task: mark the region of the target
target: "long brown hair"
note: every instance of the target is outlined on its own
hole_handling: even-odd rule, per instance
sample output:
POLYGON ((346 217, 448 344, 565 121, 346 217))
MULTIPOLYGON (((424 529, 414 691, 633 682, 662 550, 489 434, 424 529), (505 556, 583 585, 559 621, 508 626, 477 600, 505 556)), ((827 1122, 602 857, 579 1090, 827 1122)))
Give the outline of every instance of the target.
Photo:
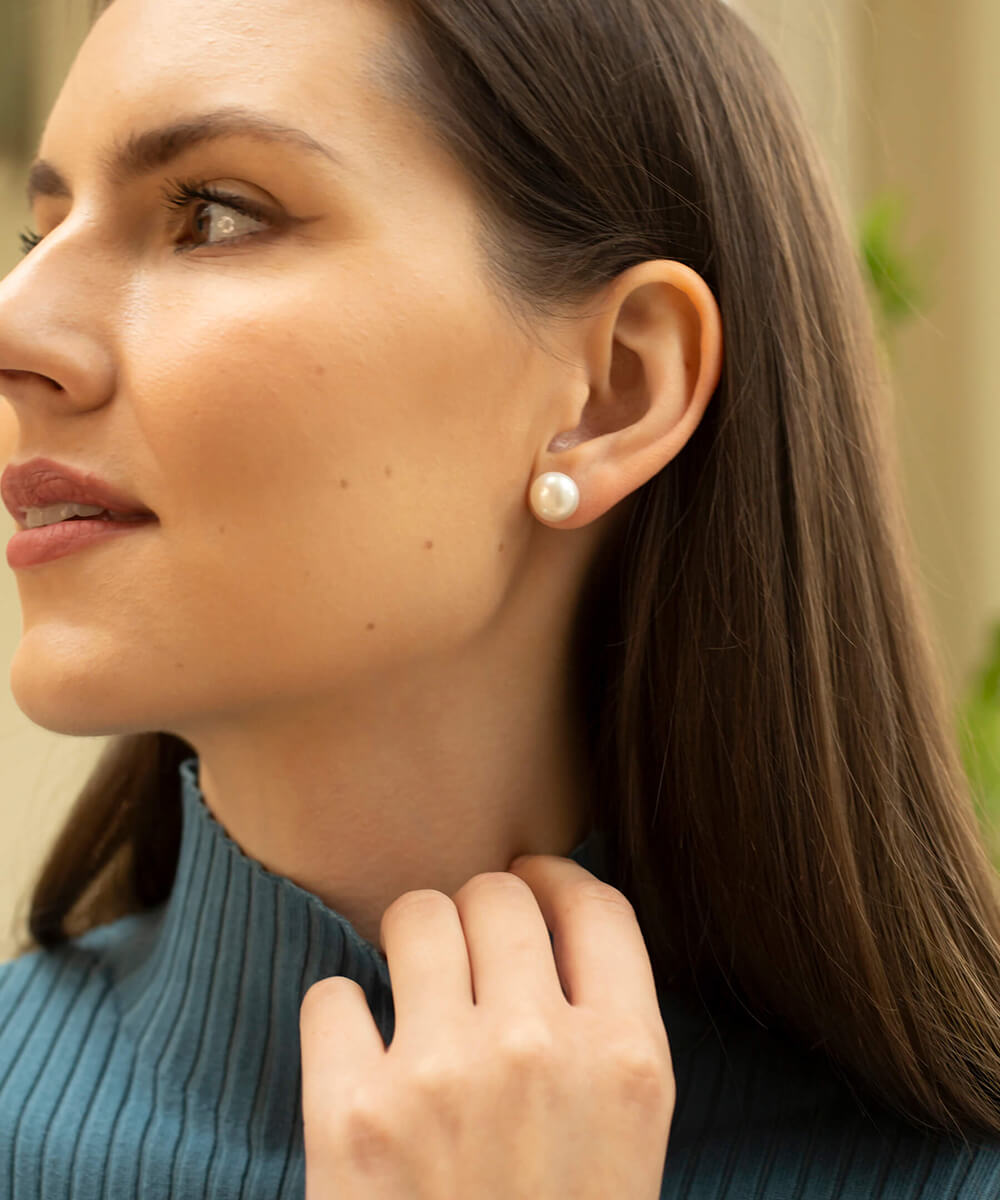
MULTIPOLYGON (((562 313, 644 259, 676 258, 704 276, 721 305, 727 357, 717 392, 684 451, 634 495, 628 521, 594 561, 576 616, 575 684, 592 762, 597 823, 607 838, 611 880, 635 905, 660 987, 683 988, 710 1004, 728 1005, 826 1055, 841 1073, 921 1128, 1000 1134, 1000 902, 961 761, 946 688, 920 596, 890 430, 892 401, 855 250, 832 185, 779 68, 741 19, 720 0, 567 0, 528 4, 505 0, 397 0, 402 36, 382 64, 382 83, 424 115, 478 188, 487 265, 517 313, 562 313)), ((35 882, 28 923, 34 946, 50 947, 86 928, 166 900, 175 874, 180 830, 177 765, 192 749, 176 736, 153 732, 111 741, 35 882)))

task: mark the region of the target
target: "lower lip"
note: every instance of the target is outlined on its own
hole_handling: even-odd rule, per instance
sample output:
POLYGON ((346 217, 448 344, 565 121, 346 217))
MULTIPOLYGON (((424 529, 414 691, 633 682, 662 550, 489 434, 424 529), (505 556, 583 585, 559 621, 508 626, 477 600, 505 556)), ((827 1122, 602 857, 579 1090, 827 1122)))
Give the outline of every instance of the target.
POLYGON ((60 558, 95 544, 145 529, 158 523, 154 517, 143 521, 126 522, 90 519, 84 520, 71 520, 16 533, 7 544, 6 556, 8 565, 13 569, 33 566, 60 558))

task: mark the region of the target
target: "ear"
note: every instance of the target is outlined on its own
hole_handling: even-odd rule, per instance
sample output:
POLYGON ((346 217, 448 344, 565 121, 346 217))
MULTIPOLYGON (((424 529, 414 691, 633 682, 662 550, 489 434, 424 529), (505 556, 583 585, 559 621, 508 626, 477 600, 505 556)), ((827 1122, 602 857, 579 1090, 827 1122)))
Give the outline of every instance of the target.
POLYGON ((621 274, 609 288, 598 312, 574 320, 570 351, 583 368, 589 390, 575 429, 558 432, 534 465, 533 477, 551 471, 567 473, 580 489, 580 503, 573 516, 551 527, 573 529, 593 523, 664 468, 683 448, 696 429, 720 380, 723 358, 722 318, 715 297, 702 277, 684 264, 671 260, 647 261, 621 274))

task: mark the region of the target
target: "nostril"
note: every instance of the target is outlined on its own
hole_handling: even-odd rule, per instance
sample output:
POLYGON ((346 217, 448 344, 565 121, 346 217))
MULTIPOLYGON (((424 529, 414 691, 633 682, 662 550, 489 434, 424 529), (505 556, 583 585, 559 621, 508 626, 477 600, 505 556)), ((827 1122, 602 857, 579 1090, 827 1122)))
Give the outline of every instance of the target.
POLYGON ((43 380, 58 392, 66 390, 58 382, 51 378, 29 370, 11 369, 0 368, 0 394, 3 394, 4 383, 15 384, 34 378, 43 380))

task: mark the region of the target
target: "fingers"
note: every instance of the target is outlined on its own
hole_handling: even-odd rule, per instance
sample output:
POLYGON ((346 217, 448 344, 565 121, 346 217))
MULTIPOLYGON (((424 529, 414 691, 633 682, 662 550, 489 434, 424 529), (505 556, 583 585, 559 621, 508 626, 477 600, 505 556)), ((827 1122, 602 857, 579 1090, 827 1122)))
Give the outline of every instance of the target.
POLYGON ((487 872, 471 878, 452 898, 431 890, 409 892, 398 899, 383 913, 381 931, 393 989, 397 1036, 408 1040, 411 1035, 424 1045, 433 1036, 442 1034, 474 1006, 489 1004, 508 1014, 533 1013, 565 1004, 548 930, 529 885, 507 872, 487 872))
POLYGON ((390 904, 381 917, 380 936, 389 969, 395 1013, 394 1039, 414 1037, 425 1040, 454 1024, 464 1010, 470 1009, 473 1003, 473 989, 468 952, 460 918, 452 900, 442 893, 429 888, 405 893, 390 904))
POLYGON ((386 1051, 381 1035, 372 1017, 364 991, 357 982, 342 976, 330 976, 319 981, 307 989, 300 1008, 299 1021, 302 1067, 303 1111, 320 1112, 332 1106, 371 1072, 373 1063, 384 1059, 386 1051))
POLYGON ((562 991, 547 927, 534 895, 524 881, 509 873, 493 872, 474 876, 453 897, 463 927, 471 969, 473 990, 477 1006, 494 1005, 508 1013, 550 1011, 554 1005, 565 1006, 566 999, 562 991))
POLYGON ((429 888, 401 895, 383 914, 380 935, 390 972, 396 1018, 395 1036, 422 1042, 443 1034, 474 1007, 495 1005, 505 1013, 549 1011, 565 1002, 606 1013, 617 1026, 634 1025, 637 1018, 655 1035, 665 1035, 649 954, 633 909, 626 897, 571 859, 548 855, 533 855, 513 862, 507 872, 490 872, 473 877, 451 898, 429 888))
POLYGON ((597 878, 572 859, 548 855, 530 855, 511 864, 508 871, 527 882, 548 928, 552 930, 554 951, 570 1003, 613 1013, 619 1021, 632 1023, 638 1015, 650 1022, 653 1029, 663 1027, 652 967, 642 933, 631 904, 621 892, 597 878))

